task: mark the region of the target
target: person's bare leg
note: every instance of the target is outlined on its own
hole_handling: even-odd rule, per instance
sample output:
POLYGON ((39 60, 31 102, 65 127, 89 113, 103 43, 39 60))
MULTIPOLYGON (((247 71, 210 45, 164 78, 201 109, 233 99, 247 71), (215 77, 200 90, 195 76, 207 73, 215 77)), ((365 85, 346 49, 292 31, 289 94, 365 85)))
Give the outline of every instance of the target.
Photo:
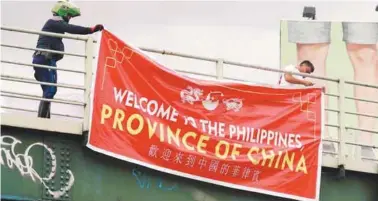
MULTIPOLYGON (((354 79, 357 81, 371 83, 371 84, 378 83, 378 70, 377 65, 378 59, 376 46, 378 41, 378 22, 343 22, 343 39, 346 43, 347 51, 354 68, 354 79)), ((354 86, 355 97, 374 100, 378 100, 378 90, 366 87, 354 86)), ((378 112, 378 105, 376 104, 359 101, 356 101, 357 112, 359 113, 376 115, 378 112)), ((357 131, 353 131, 354 137, 357 142, 368 144, 377 144, 377 142, 373 142, 374 138, 372 133, 357 131)), ((358 116, 358 127, 366 129, 374 129, 376 119, 362 116, 358 116)), ((357 158, 364 157, 375 157, 375 155, 372 148, 362 147, 355 147, 355 154, 357 158)))
MULTIPOLYGON (((359 82, 372 83, 370 84, 378 83, 378 61, 377 50, 376 45, 347 44, 347 48, 348 54, 354 67, 354 79, 359 82)), ((372 100, 378 100, 378 90, 376 89, 365 87, 355 86, 354 89, 355 97, 360 98, 372 100)), ((358 113, 376 115, 378 110, 378 105, 376 104, 359 101, 356 101, 357 111, 358 113)), ((358 116, 359 127, 363 129, 374 129, 376 119, 362 116, 358 116)), ((361 132, 356 132, 359 133, 356 137, 355 135, 357 141, 363 143, 372 144, 373 137, 371 133, 361 132)), ((372 154, 371 149, 361 148, 361 154, 365 157, 375 157, 372 154)))

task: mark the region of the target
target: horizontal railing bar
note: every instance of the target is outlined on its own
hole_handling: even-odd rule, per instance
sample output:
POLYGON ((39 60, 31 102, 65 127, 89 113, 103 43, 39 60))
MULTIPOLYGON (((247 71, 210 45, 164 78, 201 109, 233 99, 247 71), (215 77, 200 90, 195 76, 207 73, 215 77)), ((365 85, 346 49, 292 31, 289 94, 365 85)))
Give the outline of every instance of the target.
POLYGON ((330 124, 326 123, 325 126, 330 127, 339 128, 339 125, 334 124, 330 124))
POLYGON ((359 116, 361 116, 373 118, 378 118, 378 116, 366 114, 359 113, 353 112, 344 112, 347 114, 359 116))
POLYGON ((335 97, 339 97, 339 95, 337 94, 325 93, 326 96, 335 97))
MULTIPOLYGON (((317 79, 325 80, 329 81, 338 82, 340 79, 310 75, 302 73, 297 73, 281 70, 263 67, 258 66, 239 62, 235 62, 226 60, 222 60, 224 64, 234 65, 244 67, 257 69, 274 72, 285 73, 291 73, 297 75, 309 77, 317 79)), ((59 34, 49 32, 35 31, 17 28, 5 27, 1 26, 1 30, 10 31, 33 34, 50 36, 53 37, 68 38, 70 39, 86 41, 88 38, 88 36, 82 36, 59 34)), ((213 58, 197 56, 193 55, 174 52, 170 51, 162 50, 158 50, 150 48, 141 47, 140 49, 149 52, 153 52, 161 54, 176 56, 195 59, 213 62, 215 62, 219 59, 213 59, 213 58)), ((369 87, 378 89, 378 86, 370 84, 357 82, 353 81, 344 81, 348 84, 351 84, 361 86, 369 87)))
POLYGON ((373 161, 377 161, 378 163, 378 159, 371 158, 365 157, 361 157, 361 159, 363 159, 373 161))
POLYGON ((59 51, 52 50, 46 49, 36 48, 32 48, 20 46, 15 45, 1 44, 0 44, 1 46, 11 48, 27 50, 36 51, 42 51, 52 53, 64 55, 74 56, 79 57, 85 58, 87 56, 83 54, 70 53, 59 51))
POLYGON ((217 59, 209 58, 208 57, 196 56, 188 54, 173 52, 174 51, 159 50, 150 48, 140 47, 139 49, 143 50, 144 51, 149 52, 156 53, 164 55, 176 56, 186 58, 198 60, 213 62, 217 62, 217 59))
POLYGON ((12 27, 8 27, 0 26, 1 30, 16 32, 31 34, 49 36, 51 37, 64 38, 76 40, 86 41, 88 38, 88 36, 73 35, 67 34, 59 34, 50 32, 38 31, 24 29, 12 27))
POLYGON ((348 84, 360 86, 372 88, 378 89, 378 86, 376 85, 371 84, 367 83, 363 83, 354 81, 347 81, 346 79, 345 83, 348 84))
POLYGON ((358 131, 366 132, 376 134, 378 134, 378 131, 367 129, 358 128, 354 127, 346 126, 346 130, 347 129, 358 131))
MULTIPOLYGON (((351 145, 362 147, 367 147, 371 148, 376 149, 378 148, 378 146, 371 145, 367 144, 360 143, 350 142, 345 142, 346 144, 351 145)), ((322 141, 331 142, 339 144, 341 142, 337 139, 324 138, 323 140, 322 138, 322 141)))
POLYGON ((337 109, 331 109, 325 108, 325 110, 330 112, 334 112, 338 113, 340 111, 337 109))
POLYGON ((255 82, 250 80, 244 80, 236 78, 229 77, 225 76, 224 75, 222 79, 219 80, 223 81, 222 80, 232 81, 242 82, 244 85, 245 83, 257 85, 261 86, 272 87, 272 85, 264 83, 255 82))
POLYGON ((324 151, 323 149, 322 153, 336 155, 338 155, 338 153, 329 151, 324 151))
MULTIPOLYGON (((280 22, 285 21, 291 21, 302 22, 306 22, 310 23, 313 22, 317 23, 322 22, 328 22, 326 23, 332 22, 332 23, 336 22, 340 22, 340 20, 327 19, 323 19, 309 20, 306 18, 296 18, 298 19, 292 18, 281 18, 280 22)), ((354 21, 359 23, 364 22, 374 22, 374 23, 377 21, 369 20, 362 20, 356 21, 354 21)))
POLYGON ((347 99, 359 101, 366 102, 374 103, 378 104, 378 101, 377 101, 366 99, 359 98, 347 96, 345 98, 347 99))
POLYGON ((337 82, 340 80, 336 78, 330 78, 319 76, 312 75, 305 73, 299 73, 283 70, 270 68, 257 66, 249 64, 238 62, 224 60, 223 63, 226 64, 238 66, 242 67, 255 69, 267 71, 281 73, 289 73, 295 75, 308 77, 323 80, 335 82, 337 82))
POLYGON ((345 142, 346 144, 351 145, 362 147, 367 147, 371 148, 376 149, 378 148, 378 146, 371 145, 359 143, 353 142, 345 142))
POLYGON ((74 101, 60 100, 52 99, 48 99, 39 97, 24 95, 20 95, 8 93, 3 93, 0 95, 8 97, 24 99, 35 100, 40 100, 52 102, 66 104, 73 105, 77 105, 82 106, 86 104, 82 103, 78 103, 74 101))
MULTIPOLYGON (((338 82, 340 79, 310 75, 303 73, 296 73, 287 71, 263 67, 258 66, 239 62, 235 62, 226 60, 222 60, 224 64, 234 65, 244 67, 263 70, 267 71, 283 73, 291 73, 297 75, 309 77, 317 79, 325 80, 329 81, 338 82)), ((77 40, 81 40, 86 41, 88 38, 88 36, 74 36, 62 34, 58 34, 49 32, 35 31, 17 28, 5 27, 1 27, 1 30, 12 31, 33 34, 50 36, 54 37, 67 38, 77 40)), ((162 50, 158 50, 150 48, 141 47, 140 49, 148 52, 152 52, 162 54, 182 57, 201 60, 213 62, 217 62, 219 60, 214 58, 203 57, 187 54, 179 53, 171 51, 162 50)), ((357 82, 353 81, 344 81, 348 84, 350 84, 362 86, 374 88, 378 88, 378 86, 370 84, 357 82)))
MULTIPOLYGON (((16 108, 5 106, 0 106, 0 108, 11 110, 22 111, 26 112, 30 112, 35 113, 39 111, 35 110, 27 109, 16 108)), ((51 115, 54 115, 64 117, 74 118, 79 119, 83 119, 83 117, 79 116, 72 115, 62 114, 52 112, 51 115)))
MULTIPOLYGON (((339 78, 332 78, 319 76, 311 75, 304 73, 298 73, 270 68, 257 66, 255 65, 238 62, 230 61, 221 59, 223 62, 225 64, 233 65, 243 67, 262 70, 267 71, 282 73, 290 73, 296 75, 309 77, 317 79, 330 81, 335 82, 339 82, 339 78)), ((158 53, 160 54, 174 56, 188 58, 200 60, 213 62, 217 62, 220 59, 216 59, 207 57, 193 55, 180 53, 171 51, 163 50, 159 50, 151 48, 140 47, 139 49, 149 52, 158 53)), ((378 86, 376 85, 369 84, 356 82, 354 81, 345 81, 346 83, 375 88, 378 88, 378 86)))
POLYGON ((45 82, 41 82, 29 79, 17 77, 9 76, 5 75, 1 75, 1 77, 3 80, 12 81, 28 83, 35 84, 41 84, 49 86, 55 86, 65 88, 78 89, 85 90, 85 87, 80 86, 76 85, 62 84, 57 84, 45 82))
POLYGON ((227 76, 223 76, 223 79, 226 79, 236 81, 244 82, 248 82, 248 81, 236 78, 228 77, 227 76))
MULTIPOLYGON (((336 82, 340 81, 338 80, 340 79, 323 77, 318 76, 310 75, 306 73, 296 73, 288 71, 275 69, 271 68, 262 67, 238 62, 223 60, 223 63, 226 64, 249 68, 257 69, 267 71, 282 73, 291 73, 295 75, 305 76, 307 77, 316 78, 318 79, 336 82)), ((186 54, 169 51, 164 50, 160 50, 149 48, 142 47, 138 49, 140 49, 144 51, 157 53, 165 55, 168 55, 181 57, 206 61, 215 62, 216 62, 220 59, 217 59, 206 57, 197 56, 186 54)))
POLYGON ((236 81, 244 83, 252 84, 261 86, 265 86, 269 87, 273 86, 273 85, 265 83, 260 82, 259 84, 259 82, 255 82, 250 80, 244 80, 237 78, 230 77, 224 76, 222 77, 224 78, 220 80, 225 80, 225 79, 233 81, 236 81))
MULTIPOLYGON (((68 100, 56 98, 53 99, 61 102, 60 103, 70 104, 75 105, 84 106, 85 104, 84 102, 68 100), (66 102, 68 101, 69 103, 66 102)), ((13 92, 1 90, 1 93, 6 93, 22 96, 32 97, 37 98, 41 98, 40 96, 28 94, 24 94, 16 92, 13 92)))
POLYGON ((84 71, 71 69, 66 68, 54 67, 46 65, 34 64, 19 62, 10 61, 4 60, 0 60, 1 63, 5 63, 9 64, 25 66, 30 67, 37 67, 49 69, 54 69, 59 71, 63 71, 76 73, 85 74, 85 72, 84 71))
MULTIPOLYGON (((340 79, 333 78, 329 78, 311 75, 303 73, 296 73, 288 71, 264 67, 261 67, 249 64, 224 60, 223 61, 224 64, 234 65, 247 68, 259 69, 260 70, 276 72, 283 73, 291 73, 295 75, 305 76, 324 80, 338 82, 339 80, 340 79)), ((172 51, 160 50, 149 48, 142 47, 138 49, 140 49, 144 51, 162 54, 164 55, 168 55, 181 57, 194 59, 212 62, 217 62, 219 59, 210 58, 206 57, 192 55, 174 52, 172 51)))
MULTIPOLYGON (((236 66, 248 68, 257 69, 267 71, 283 73, 291 73, 295 75, 305 76, 307 77, 316 78, 318 79, 330 81, 337 82, 340 80, 335 78, 330 78, 318 76, 311 75, 303 73, 296 73, 288 71, 275 69, 271 68, 263 67, 258 66, 244 63, 237 62, 225 60, 222 60, 224 64, 234 65, 236 66)), ((216 62, 220 59, 216 59, 207 57, 198 56, 187 54, 179 53, 171 51, 161 50, 160 50, 149 48, 142 47, 138 49, 140 49, 144 51, 156 53, 173 56, 188 58, 206 61, 212 62, 216 62)))
POLYGON ((322 141, 331 142, 336 143, 340 143, 338 139, 335 139, 326 138, 322 139, 322 141))
POLYGON ((182 73, 190 74, 204 76, 208 77, 212 77, 216 78, 216 77, 215 75, 211 75, 203 73, 195 72, 190 71, 180 70, 173 69, 174 71, 182 73))
MULTIPOLYGON (((351 115, 361 116, 373 118, 378 118, 378 116, 375 115, 365 114, 353 112, 347 112, 347 111, 344 113, 351 115)), ((334 112, 338 113, 340 111, 337 109, 331 109, 325 108, 325 110, 330 112, 334 112)))

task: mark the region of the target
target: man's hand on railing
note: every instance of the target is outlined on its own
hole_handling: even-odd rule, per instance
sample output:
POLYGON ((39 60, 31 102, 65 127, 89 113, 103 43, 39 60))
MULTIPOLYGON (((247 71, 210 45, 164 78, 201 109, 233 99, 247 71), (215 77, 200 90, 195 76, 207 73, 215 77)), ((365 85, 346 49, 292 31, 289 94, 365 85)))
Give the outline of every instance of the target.
POLYGON ((91 28, 93 34, 94 33, 100 31, 101 31, 105 28, 104 27, 102 24, 99 24, 95 25, 95 26, 91 28))
POLYGON ((304 83, 302 83, 306 86, 312 86, 315 84, 313 83, 312 82, 307 80, 303 80, 304 83))

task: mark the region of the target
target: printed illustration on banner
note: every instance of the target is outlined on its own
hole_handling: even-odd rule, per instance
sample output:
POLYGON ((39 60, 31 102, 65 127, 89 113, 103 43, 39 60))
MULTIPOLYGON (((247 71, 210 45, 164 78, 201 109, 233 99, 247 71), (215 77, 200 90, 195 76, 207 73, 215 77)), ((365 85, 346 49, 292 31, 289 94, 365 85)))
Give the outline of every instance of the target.
MULTIPOLYGON (((188 88, 181 90, 180 94, 182 103, 188 103, 192 105, 197 101, 201 101, 202 105, 206 110, 211 111, 215 110, 219 105, 220 101, 220 97, 222 97, 225 95, 221 92, 217 91, 210 91, 206 96, 206 98, 203 97, 203 90, 198 88, 194 88, 190 86, 186 86, 188 88)), ((232 110, 236 112, 240 111, 243 105, 242 99, 238 98, 230 98, 228 99, 223 99, 222 102, 225 106, 227 111, 232 110)))
POLYGON ((238 98, 231 98, 229 99, 224 99, 223 102, 226 106, 226 110, 229 111, 227 110, 232 110, 236 112, 240 111, 241 107, 242 109, 243 104, 242 99, 238 98))
POLYGON ((131 58, 134 52, 129 48, 127 46, 123 46, 123 48, 121 49, 118 44, 115 40, 109 39, 107 42, 107 46, 108 46, 110 53, 110 55, 106 57, 104 71, 104 76, 102 79, 101 88, 103 91, 105 80, 105 73, 107 68, 116 68, 116 65, 119 65, 125 61, 131 58))

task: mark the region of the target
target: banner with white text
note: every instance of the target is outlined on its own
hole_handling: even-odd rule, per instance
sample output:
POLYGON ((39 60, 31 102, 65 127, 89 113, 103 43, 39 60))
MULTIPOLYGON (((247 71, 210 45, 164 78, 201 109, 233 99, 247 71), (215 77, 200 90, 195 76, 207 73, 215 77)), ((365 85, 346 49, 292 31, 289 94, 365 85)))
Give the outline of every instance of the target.
POLYGON ((101 36, 94 90, 88 147, 101 153, 123 160, 175 175, 237 189, 299 200, 319 200, 321 157, 320 147, 323 122, 322 105, 323 93, 321 88, 308 88, 292 89, 200 80, 181 76, 156 62, 138 49, 127 44, 105 29, 101 36))

